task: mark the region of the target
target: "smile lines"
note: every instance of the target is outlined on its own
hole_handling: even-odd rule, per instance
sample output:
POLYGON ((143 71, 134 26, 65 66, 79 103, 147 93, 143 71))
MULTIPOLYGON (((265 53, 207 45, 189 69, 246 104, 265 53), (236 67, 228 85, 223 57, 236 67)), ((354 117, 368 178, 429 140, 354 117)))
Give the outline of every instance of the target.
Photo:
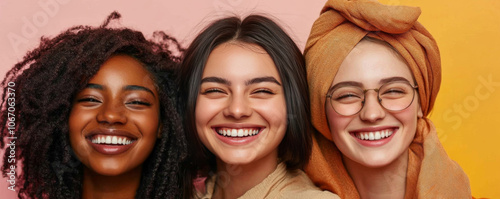
POLYGON ((257 135, 260 131, 259 129, 253 128, 238 129, 222 128, 217 128, 216 131, 218 134, 227 137, 244 137, 257 135))
POLYGON ((99 135, 95 136, 94 136, 91 138, 91 142, 97 144, 106 144, 111 145, 109 144, 118 145, 128 145, 134 142, 135 141, 128 138, 129 137, 117 136, 99 135))

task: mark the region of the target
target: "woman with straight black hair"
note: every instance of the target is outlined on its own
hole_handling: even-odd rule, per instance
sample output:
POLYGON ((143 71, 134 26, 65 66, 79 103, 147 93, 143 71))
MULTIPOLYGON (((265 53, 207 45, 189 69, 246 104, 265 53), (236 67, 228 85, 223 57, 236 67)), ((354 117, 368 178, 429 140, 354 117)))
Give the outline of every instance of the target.
POLYGON ((337 196, 329 192, 318 190, 300 169, 308 162, 311 149, 308 90, 307 86, 304 60, 299 49, 290 37, 272 20, 260 15, 251 15, 242 20, 236 17, 223 18, 212 23, 196 37, 185 53, 179 76, 181 110, 183 110, 186 135, 188 140, 189 155, 186 167, 185 198, 215 198, 336 198, 337 196), (199 189, 195 191, 193 187, 193 180, 198 177, 206 177, 205 190, 199 189))

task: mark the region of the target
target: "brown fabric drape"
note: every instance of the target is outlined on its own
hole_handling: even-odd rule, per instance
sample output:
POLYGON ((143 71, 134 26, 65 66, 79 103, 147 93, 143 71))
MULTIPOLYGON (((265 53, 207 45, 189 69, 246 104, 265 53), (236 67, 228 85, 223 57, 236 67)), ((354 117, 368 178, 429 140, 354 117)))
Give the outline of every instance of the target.
POLYGON ((317 130, 313 138, 313 148, 310 162, 305 169, 310 178, 321 188, 337 193, 342 198, 359 198, 356 188, 342 162, 341 153, 333 143, 325 112, 325 106, 326 94, 343 60, 353 48, 363 37, 368 36, 385 41, 392 45, 406 61, 417 83, 420 102, 424 116, 418 120, 417 133, 408 150, 409 157, 405 198, 470 198, 471 194, 468 178, 459 165, 449 158, 440 143, 433 124, 427 117, 433 106, 441 83, 441 70, 439 50, 433 37, 417 20, 421 12, 419 8, 403 6, 387 6, 376 1, 364 0, 329 0, 322 10, 320 16, 313 25, 310 36, 306 45, 305 54, 311 104, 312 120, 314 126, 317 130))

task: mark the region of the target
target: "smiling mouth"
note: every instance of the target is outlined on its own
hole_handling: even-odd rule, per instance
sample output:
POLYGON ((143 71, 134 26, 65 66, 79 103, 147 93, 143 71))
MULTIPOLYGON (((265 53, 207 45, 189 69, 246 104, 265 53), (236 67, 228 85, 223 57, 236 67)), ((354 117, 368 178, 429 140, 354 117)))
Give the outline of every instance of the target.
POLYGON ((248 137, 258 135, 260 132, 260 128, 216 128, 215 130, 217 133, 218 134, 225 137, 237 138, 244 137, 248 137))
POLYGON ((361 140, 375 141, 384 139, 388 138, 393 134, 396 129, 388 129, 384 130, 369 132, 356 132, 352 133, 354 136, 361 140))
POLYGON ((134 139, 129 137, 123 136, 103 135, 93 135, 86 138, 93 142, 91 143, 102 145, 129 145, 135 142, 138 139, 134 139))

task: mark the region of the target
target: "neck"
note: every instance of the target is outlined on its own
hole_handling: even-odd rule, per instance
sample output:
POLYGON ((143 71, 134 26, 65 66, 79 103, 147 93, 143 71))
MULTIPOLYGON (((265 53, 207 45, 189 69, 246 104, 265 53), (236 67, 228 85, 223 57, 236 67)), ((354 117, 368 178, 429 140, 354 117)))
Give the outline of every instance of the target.
POLYGON ((213 196, 214 199, 236 198, 240 197, 244 194, 249 190, 257 185, 261 182, 270 174, 276 169, 278 163, 277 156, 277 149, 269 155, 261 159, 252 162, 248 164, 243 164, 237 165, 231 164, 227 164, 223 162, 219 159, 217 159, 217 179, 213 196))
POLYGON ((140 183, 142 167, 135 168, 133 170, 123 174, 115 176, 107 176, 101 175, 85 167, 84 171, 83 182, 83 187, 82 198, 85 199, 94 198, 92 199, 115 198, 125 199, 128 198, 135 198, 135 195, 140 183))
POLYGON ((374 167, 367 167, 351 160, 343 155, 344 164, 356 187, 361 198, 366 199, 391 198, 404 198, 406 186, 406 182, 408 163, 408 153, 404 152, 399 158, 387 165, 380 167, 372 168, 374 167))

